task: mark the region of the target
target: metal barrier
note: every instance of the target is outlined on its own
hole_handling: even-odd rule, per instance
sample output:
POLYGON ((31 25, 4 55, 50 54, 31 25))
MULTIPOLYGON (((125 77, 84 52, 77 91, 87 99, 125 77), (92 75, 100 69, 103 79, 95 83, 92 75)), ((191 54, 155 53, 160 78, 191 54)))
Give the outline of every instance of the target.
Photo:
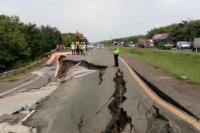
POLYGON ((36 62, 35 62, 32 64, 22 67, 21 67, 17 69, 8 71, 1 73, 0 74, 0 78, 4 78, 15 75, 16 74, 27 70, 35 66, 36 65, 41 63, 45 61, 46 60, 48 59, 46 58, 41 60, 40 60, 36 62))

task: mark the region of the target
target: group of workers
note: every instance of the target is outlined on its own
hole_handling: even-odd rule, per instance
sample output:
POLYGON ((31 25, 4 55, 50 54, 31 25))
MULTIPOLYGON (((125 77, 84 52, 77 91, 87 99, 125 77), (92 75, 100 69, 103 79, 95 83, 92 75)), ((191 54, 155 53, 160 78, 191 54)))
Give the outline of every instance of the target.
MULTIPOLYGON (((84 55, 86 53, 87 49, 87 44, 86 46, 85 42, 79 42, 81 43, 77 42, 75 43, 73 42, 72 41, 71 47, 72 55, 84 55)), ((118 45, 115 41, 113 44, 114 48, 113 47, 114 59, 115 64, 114 67, 118 67, 119 65, 118 61, 119 51, 118 45)))
MULTIPOLYGON (((89 49, 87 50, 87 46, 86 44, 82 42, 83 43, 76 43, 72 42, 71 47, 71 51, 66 52, 62 51, 64 52, 56 52, 52 54, 50 59, 47 61, 47 65, 51 65, 54 61, 57 61, 56 70, 54 76, 55 77, 57 77, 59 74, 59 70, 61 69, 62 63, 60 63, 62 59, 62 57, 65 57, 72 54, 73 55, 82 55, 86 54, 86 51, 88 51, 89 54, 90 50, 89 49)), ((113 46, 114 63, 114 67, 119 67, 118 59, 119 53, 119 48, 117 43, 114 43, 113 46)))
POLYGON ((81 43, 77 42, 75 43, 73 42, 72 41, 71 47, 72 55, 84 55, 85 54, 87 50, 87 46, 85 42, 79 42, 81 43))

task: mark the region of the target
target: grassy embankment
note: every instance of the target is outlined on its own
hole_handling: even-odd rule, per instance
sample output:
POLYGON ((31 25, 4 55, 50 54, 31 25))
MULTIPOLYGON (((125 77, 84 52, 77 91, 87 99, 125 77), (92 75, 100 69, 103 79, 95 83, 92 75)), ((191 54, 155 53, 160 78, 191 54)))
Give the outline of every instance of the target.
POLYGON ((198 84, 200 85, 200 54, 198 53, 191 53, 175 52, 171 52, 162 50, 150 49, 149 49, 129 48, 120 48, 120 50, 122 53, 126 53, 131 56, 135 58, 143 61, 146 63, 150 64, 156 68, 162 69, 163 70, 171 74, 180 79, 183 79, 180 77, 185 76, 187 77, 186 81, 191 83, 198 84))

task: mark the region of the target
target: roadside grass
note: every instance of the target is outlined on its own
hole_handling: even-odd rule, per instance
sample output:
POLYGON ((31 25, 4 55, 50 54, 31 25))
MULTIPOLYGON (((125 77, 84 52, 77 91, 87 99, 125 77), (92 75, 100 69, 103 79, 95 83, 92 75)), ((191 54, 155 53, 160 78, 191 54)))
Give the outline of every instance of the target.
POLYGON ((158 68, 167 72, 175 76, 176 78, 183 79, 183 76, 188 78, 184 79, 184 80, 190 83, 197 84, 199 84, 200 86, 200 54, 198 53, 190 53, 176 52, 172 52, 163 50, 151 49, 131 48, 129 48, 121 47, 120 50, 123 53, 125 53, 135 58, 143 61, 146 63, 150 64, 156 68, 158 68))

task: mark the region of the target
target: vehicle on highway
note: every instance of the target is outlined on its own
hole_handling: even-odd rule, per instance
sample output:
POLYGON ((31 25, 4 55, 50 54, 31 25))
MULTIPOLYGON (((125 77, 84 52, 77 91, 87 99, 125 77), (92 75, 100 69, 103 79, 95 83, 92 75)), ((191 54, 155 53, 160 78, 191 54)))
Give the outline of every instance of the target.
POLYGON ((176 44, 177 49, 188 49, 192 48, 192 42, 184 41, 181 41, 177 42, 177 46, 176 44))
POLYGON ((146 40, 144 39, 139 39, 138 42, 139 45, 137 46, 141 48, 146 48, 146 40))
POLYGON ((152 39, 140 39, 138 40, 139 46, 139 47, 144 48, 150 48, 154 47, 154 43, 152 39))
POLYGON ((94 48, 93 44, 89 44, 88 43, 87 48, 89 48, 93 49, 94 48))
POLYGON ((101 48, 99 49, 104 48, 104 44, 100 43, 98 43, 97 46, 97 48, 101 48))
POLYGON ((171 43, 169 42, 165 43, 164 42, 163 49, 171 49, 175 46, 171 43))
POLYGON ((146 47, 151 48, 155 47, 154 46, 153 40, 152 39, 148 39, 147 41, 146 39, 146 47))
POLYGON ((155 34, 152 38, 153 41, 156 47, 160 49, 171 49, 175 46, 171 43, 171 38, 169 34, 165 33, 160 33, 162 34, 155 34))
POLYGON ((126 47, 134 47, 134 42, 132 41, 124 41, 124 42, 123 46, 126 47))
POLYGON ((200 36, 199 38, 195 38, 193 44, 193 49, 192 47, 193 51, 200 51, 200 36))
POLYGON ((132 47, 136 47, 135 44, 130 44, 127 46, 132 47))

